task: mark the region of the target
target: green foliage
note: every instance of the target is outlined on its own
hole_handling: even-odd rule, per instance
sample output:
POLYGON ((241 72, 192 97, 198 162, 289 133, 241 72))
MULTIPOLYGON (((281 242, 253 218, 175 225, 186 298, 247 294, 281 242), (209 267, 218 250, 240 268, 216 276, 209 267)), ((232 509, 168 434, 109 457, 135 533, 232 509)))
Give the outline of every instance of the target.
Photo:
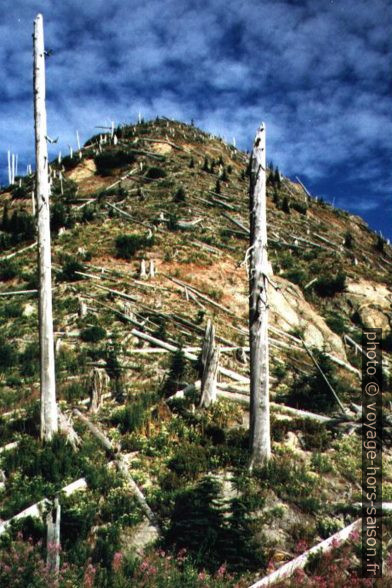
POLYGON ((177 203, 182 203, 186 201, 186 194, 184 189, 183 186, 180 186, 176 191, 173 197, 173 201, 177 203))
MULTIPOLYGON (((313 411, 320 413, 328 412, 336 408, 336 401, 332 393, 318 369, 315 367, 310 375, 304 374, 296 375, 289 392, 285 398, 287 405, 302 409, 313 411)), ((332 387, 338 394, 342 387, 339 379, 336 374, 335 366, 324 352, 314 349, 313 353, 322 371, 330 383, 332 387)))
POLYGON ((318 279, 313 286, 316 293, 321 297, 330 297, 345 290, 346 282, 346 274, 340 271, 336 276, 324 275, 319 278, 318 279))
POLYGON ((344 241, 344 246, 349 249, 353 249, 354 247, 354 238, 351 232, 349 231, 348 230, 345 234, 344 241))
POLYGON ((216 569, 224 556, 219 549, 222 539, 222 532, 224 528, 224 514, 223 505, 220 499, 221 486, 217 480, 209 476, 202 479, 196 487, 179 494, 176 500, 169 527, 166 536, 166 544, 174 547, 178 550, 185 549, 190 553, 197 564, 202 565, 209 569, 216 569))
POLYGON ((23 307, 19 301, 12 301, 10 302, 5 304, 0 310, 0 316, 5 319, 12 318, 17 318, 21 316, 23 311, 23 307))
POLYGON ((218 179, 216 180, 215 189, 215 193, 220 194, 221 192, 221 187, 220 180, 218 179))
POLYGON ((22 376, 30 377, 38 374, 39 368, 39 345, 36 343, 28 343, 23 351, 19 355, 20 372, 22 376))
POLYGON ((21 186, 17 186, 13 188, 11 193, 13 199, 23 199, 28 198, 30 197, 30 193, 27 187, 27 186, 22 184, 21 186))
POLYGON ((16 366, 17 362, 17 351, 14 343, 9 343, 4 337, 0 337, 0 368, 7 369, 12 368, 10 367, 16 366))
POLYGON ((320 501, 321 497, 318 478, 313 473, 308 471, 308 466, 304 463, 300 461, 294 456, 284 453, 285 454, 275 456, 275 459, 270 461, 266 466, 255 472, 263 487, 270 488, 282 499, 297 504, 300 508, 306 512, 312 512, 323 509, 320 501))
POLYGON ((206 172, 210 172, 210 170, 208 158, 209 157, 205 156, 203 165, 202 170, 206 172))
POLYGON ((217 569, 224 561, 229 570, 259 569, 265 563, 265 559, 260 549, 256 547, 254 537, 256 529, 253 512, 256 505, 250 496, 236 498, 230 503, 221 499, 222 489, 221 484, 214 476, 204 476, 195 487, 178 493, 173 510, 169 526, 164 539, 166 545, 181 553, 186 550, 197 566, 213 571, 217 569))
POLYGON ((50 222, 51 230, 56 233, 61 227, 68 228, 72 228, 75 224, 75 219, 70 209, 66 207, 63 203, 59 202, 55 202, 51 207, 50 216, 50 222))
POLYGON ((173 456, 168 463, 168 468, 179 477, 183 477, 188 480, 194 480, 200 473, 205 472, 208 468, 208 459, 206 449, 207 448, 186 442, 181 444, 176 450, 173 456))
POLYGON ((11 258, 12 259, 4 259, 0 261, 0 281, 8 281, 18 276, 19 270, 19 266, 18 262, 11 258))
POLYGON ((114 412, 111 418, 111 422, 120 429, 121 433, 134 432, 142 429, 146 424, 150 417, 150 413, 149 409, 158 399, 157 395, 153 393, 149 394, 146 393, 137 398, 133 398, 132 401, 125 406, 118 409, 114 412))
POLYGON ((81 339, 85 342, 89 342, 94 343, 99 341, 105 338, 107 333, 105 329, 98 325, 95 325, 84 328, 80 334, 81 339))
POLYGON ((152 180, 163 178, 167 177, 167 172, 162 168, 153 166, 148 168, 145 175, 146 178, 152 180))
POLYGON ((346 330, 346 324, 344 319, 341 315, 337 314, 330 314, 325 320, 326 323, 331 330, 340 336, 343 335, 346 330))
POLYGON ((384 238, 378 234, 377 239, 375 246, 376 251, 380 252, 381 253, 385 253, 385 246, 386 242, 384 238))
POLYGON ((290 212, 290 208, 289 201, 287 197, 288 196, 284 196, 283 200, 282 201, 281 210, 286 213, 289 214, 290 212))
POLYGON ((66 256, 63 262, 61 272, 59 273, 59 277, 62 281, 73 282, 82 279, 82 276, 78 276, 76 272, 84 272, 84 266, 81 262, 74 258, 66 256))
POLYGON ((117 254, 118 257, 128 260, 130 259, 140 250, 153 245, 153 238, 148 238, 148 236, 135 233, 130 234, 119 235, 115 242, 117 254))
POLYGON ((191 156, 189 163, 189 168, 193 169, 195 166, 194 158, 192 157, 191 156))
POLYGON ((62 165, 66 171, 69 171, 75 168, 80 162, 80 158, 75 156, 71 158, 70 156, 66 156, 62 158, 62 165))
POLYGON ((119 168, 123 167, 134 162, 136 158, 134 152, 127 152, 121 149, 116 150, 111 150, 105 151, 95 156, 94 159, 98 173, 102 175, 110 175, 113 170, 119 168))
POLYGON ((165 396, 169 396, 178 390, 185 373, 186 364, 186 360, 182 349, 179 349, 173 353, 171 358, 171 362, 167 379, 163 386, 163 392, 165 396))
POLYGON ((306 215, 308 210, 308 206, 304 203, 299 202, 295 201, 292 201, 291 204, 291 208, 299 212, 300 214, 305 215, 306 215))
POLYGON ((296 284, 301 285, 305 285, 308 280, 308 274, 304 269, 300 268, 295 268, 297 269, 290 269, 284 272, 284 277, 290 281, 296 284))
POLYGON ((28 240, 33 238, 35 234, 35 225, 33 217, 29 214, 23 210, 14 210, 13 214, 7 223, 7 228, 2 228, 11 234, 11 240, 12 244, 16 244, 25 240, 28 240))

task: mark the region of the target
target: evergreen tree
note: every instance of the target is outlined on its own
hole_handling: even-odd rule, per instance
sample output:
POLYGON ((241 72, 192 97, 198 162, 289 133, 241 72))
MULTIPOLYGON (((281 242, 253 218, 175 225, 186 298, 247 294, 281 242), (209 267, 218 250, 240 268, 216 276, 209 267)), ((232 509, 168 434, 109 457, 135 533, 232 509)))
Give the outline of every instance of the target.
POLYGON ((169 528, 166 535, 166 542, 169 546, 173 546, 178 550, 185 548, 194 559, 196 564, 214 571, 222 561, 223 557, 220 546, 223 537, 224 525, 224 507, 220 498, 221 490, 221 484, 212 476, 207 476, 200 481, 196 487, 181 493, 177 496, 169 528))
POLYGON ((210 170, 209 162, 207 156, 205 156, 204 163, 202 169, 203 171, 207 172, 211 171, 210 170))
POLYGON ((223 170, 220 176, 220 180, 226 182, 227 182, 229 178, 228 177, 227 173, 226 168, 223 168, 223 170))
POLYGON ((184 188, 181 185, 176 191, 173 198, 174 202, 178 203, 182 203, 185 202, 186 198, 186 196, 184 188))
POLYGON ((381 236, 379 234, 377 239, 376 246, 376 250, 381 253, 384 253, 385 251, 385 239, 381 236))
POLYGON ((9 214, 8 203, 5 203, 3 210, 3 213, 1 226, 2 230, 7 232, 9 229, 9 214))
POLYGON ((221 192, 221 187, 219 179, 217 179, 215 186, 215 193, 220 194, 221 192))
POLYGON ((289 202, 287 197, 286 195, 283 199, 282 204, 282 211, 286 213, 290 213, 290 209, 289 202))
POLYGON ((278 188, 279 190, 281 187, 281 181, 279 169, 277 166, 274 173, 274 183, 278 188))
POLYGON ((349 231, 347 231, 345 235, 344 242, 344 246, 350 249, 352 249, 354 245, 354 239, 352 233, 349 231))
POLYGON ((177 391, 181 384, 183 377, 185 373, 186 365, 186 359, 182 349, 180 348, 174 352, 171 358, 171 363, 167 379, 163 386, 163 392, 165 396, 169 396, 173 393, 177 391))
POLYGON ((189 168, 194 168, 195 166, 194 159, 192 156, 189 162, 189 168))

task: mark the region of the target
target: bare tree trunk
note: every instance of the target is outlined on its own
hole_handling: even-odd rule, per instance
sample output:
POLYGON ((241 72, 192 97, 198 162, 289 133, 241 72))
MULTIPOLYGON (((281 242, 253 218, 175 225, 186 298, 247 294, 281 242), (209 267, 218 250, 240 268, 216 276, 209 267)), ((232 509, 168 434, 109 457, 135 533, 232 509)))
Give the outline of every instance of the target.
POLYGON ((204 338, 201 359, 201 366, 202 370, 201 377, 201 394, 200 407, 208 407, 216 401, 217 395, 216 387, 219 362, 220 350, 215 345, 215 330, 210 320, 208 320, 204 338))
POLYGON ((219 347, 215 347, 211 350, 202 378, 202 394, 200 404, 201 407, 208 407, 216 401, 217 397, 217 377, 219 365, 220 350, 219 347))
POLYGON ((53 508, 49 511, 46 518, 47 526, 47 564, 48 570, 56 575, 58 574, 60 565, 60 527, 61 507, 57 496, 54 500, 53 508))
POLYGON ((269 270, 267 254, 266 186, 266 154, 265 127, 263 122, 257 132, 251 158, 250 199, 250 257, 249 280, 250 295, 249 300, 250 367, 250 442, 251 456, 250 469, 264 465, 269 459, 271 455, 269 391, 269 360, 268 337, 268 308, 267 275, 269 270))
POLYGON ((34 105, 35 127, 36 173, 37 178, 36 185, 38 221, 38 237, 39 289, 39 323, 40 345, 40 374, 41 396, 41 439, 48 442, 58 430, 58 419, 56 397, 54 347, 52 308, 51 260, 49 197, 50 193, 48 177, 48 156, 46 139, 47 135, 45 96, 45 66, 43 20, 42 15, 38 14, 34 22, 34 105))
POLYGON ((89 408, 89 412, 96 413, 102 405, 104 393, 107 391, 109 385, 110 379, 105 370, 105 369, 94 367, 89 375, 90 381, 90 389, 91 403, 89 408))

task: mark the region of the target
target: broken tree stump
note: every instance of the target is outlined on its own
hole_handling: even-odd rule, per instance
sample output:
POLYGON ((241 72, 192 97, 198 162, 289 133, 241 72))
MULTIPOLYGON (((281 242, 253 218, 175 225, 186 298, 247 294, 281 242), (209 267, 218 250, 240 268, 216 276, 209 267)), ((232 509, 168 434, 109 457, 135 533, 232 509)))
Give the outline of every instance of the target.
POLYGON ((105 369, 97 367, 94 367, 89 374, 89 391, 91 400, 89 408, 89 412, 94 414, 101 408, 103 401, 103 396, 108 390, 110 379, 105 369))

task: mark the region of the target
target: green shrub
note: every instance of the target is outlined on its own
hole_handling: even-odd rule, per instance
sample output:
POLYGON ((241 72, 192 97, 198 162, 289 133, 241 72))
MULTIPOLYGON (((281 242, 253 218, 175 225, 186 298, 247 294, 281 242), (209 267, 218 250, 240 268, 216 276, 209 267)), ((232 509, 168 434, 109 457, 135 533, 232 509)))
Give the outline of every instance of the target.
POLYGON ((146 178, 152 180, 156 179, 165 178, 167 175, 166 171, 162 168, 153 166, 147 169, 145 176, 146 178))
POLYGON ((306 215, 308 210, 308 206, 306 204, 295 201, 292 201, 291 206, 291 208, 299 212, 300 214, 305 215, 306 215))
POLYGON ((186 198, 186 196, 184 188, 181 185, 176 191, 173 198, 173 201, 177 203, 181 203, 185 202, 186 198))
POLYGON ((6 319, 11 318, 17 318, 21 316, 23 311, 23 308, 20 302, 16 301, 14 302, 10 302, 6 304, 2 307, 0 312, 2 317, 6 319))
POLYGON ((378 235, 377 240, 375 245, 375 249, 379 252, 381 253, 385 253, 385 246, 386 242, 384 238, 382 236, 378 235))
POLYGON ((134 162, 136 158, 134 152, 128 152, 121 150, 114 150, 106 151, 95 156, 94 160, 97 168, 97 172, 102 175, 109 175, 114 169, 123 167, 134 162))
POLYGON ((13 259, 5 259, 0 261, 0 281, 8 281, 18 276, 19 270, 19 264, 13 259))
POLYGON ((80 335, 81 339, 85 342, 90 342, 94 343, 99 341, 105 338, 107 334, 106 330, 102 327, 97 325, 93 325, 85 328, 81 331, 80 335))
POLYGON ((61 280, 71 282, 79 280, 83 278, 75 272, 84 272, 84 265, 80 262, 74 258, 66 257, 62 265, 62 268, 59 277, 61 280))
POLYGON ((179 349, 172 354, 170 366, 168 375, 166 381, 163 386, 163 393, 168 396, 177 391, 180 385, 185 373, 186 365, 186 361, 185 356, 182 350, 183 349, 179 349))
POLYGON ((354 238, 351 232, 349 231, 348 230, 345 234, 344 241, 344 245, 346 248, 353 249, 354 245, 354 238))
POLYGON ((330 297, 337 293, 345 291, 346 281, 346 274, 340 271, 335 277, 326 275, 322 276, 316 281, 314 285, 314 289, 320 297, 330 297))
POLYGON ((308 276, 307 272, 303 269, 302 268, 298 268, 296 269, 291 269, 287 271, 284 272, 284 277, 290 281, 296 284, 305 284, 308 280, 308 276))
POLYGON ((329 315, 325 320, 326 323, 331 330, 340 336, 346 331, 346 325, 345 321, 341 315, 336 314, 334 315, 329 315))
POLYGON ((148 236, 134 233, 133 234, 119 235, 116 239, 115 243, 118 257, 128 260, 132 258, 136 252, 146 247, 153 245, 153 238, 148 238, 148 236))
POLYGON ((130 433, 142 429, 150 418, 150 411, 149 409, 158 399, 156 394, 144 394, 138 398, 134 398, 130 403, 114 412, 111 418, 111 422, 120 428, 121 433, 130 433))
POLYGON ((0 368, 7 369, 17 365, 17 350, 14 343, 10 343, 6 341, 4 337, 0 337, 0 368))
MULTIPOLYGON (((306 410, 314 411, 320 413, 328 412, 336 408, 336 401, 332 393, 320 372, 315 366, 311 374, 303 374, 295 377, 289 392, 285 397, 287 404, 294 407, 306 410)), ((314 349, 313 353, 322 371, 337 394, 343 388, 337 376, 335 366, 324 352, 314 349)))
POLYGON ((22 210, 15 210, 12 215, 8 222, 7 230, 11 235, 11 240, 14 245, 22 241, 32 239, 35 235, 35 223, 33 217, 29 214, 22 210))
POLYGON ((75 220, 70 209, 68 209, 60 202, 56 202, 51 206, 50 217, 50 223, 51 229, 54 233, 58 232, 60 228, 72 228, 75 224, 75 220))
POLYGON ((23 185, 21 186, 14 187, 11 194, 13 199, 23 199, 28 198, 31 196, 30 192, 27 187, 28 186, 23 185))
POLYGON ((286 195, 283 199, 282 203, 281 208, 282 211, 289 214, 290 212, 290 208, 289 201, 286 195))
POLYGON ((208 468, 208 461, 206 448, 201 446, 188 443, 182 443, 177 449, 174 455, 170 460, 168 464, 169 469, 179 476, 183 476, 187 479, 195 479, 201 472, 205 472, 208 468))
POLYGON ((29 343, 26 347, 24 351, 19 354, 19 358, 20 370, 21 375, 29 377, 36 375, 39 371, 39 362, 40 358, 39 347, 38 343, 29 343))
POLYGON ((62 164, 65 170, 69 171, 75 168, 80 162, 80 158, 75 156, 71 158, 70 156, 66 156, 62 158, 62 164))

